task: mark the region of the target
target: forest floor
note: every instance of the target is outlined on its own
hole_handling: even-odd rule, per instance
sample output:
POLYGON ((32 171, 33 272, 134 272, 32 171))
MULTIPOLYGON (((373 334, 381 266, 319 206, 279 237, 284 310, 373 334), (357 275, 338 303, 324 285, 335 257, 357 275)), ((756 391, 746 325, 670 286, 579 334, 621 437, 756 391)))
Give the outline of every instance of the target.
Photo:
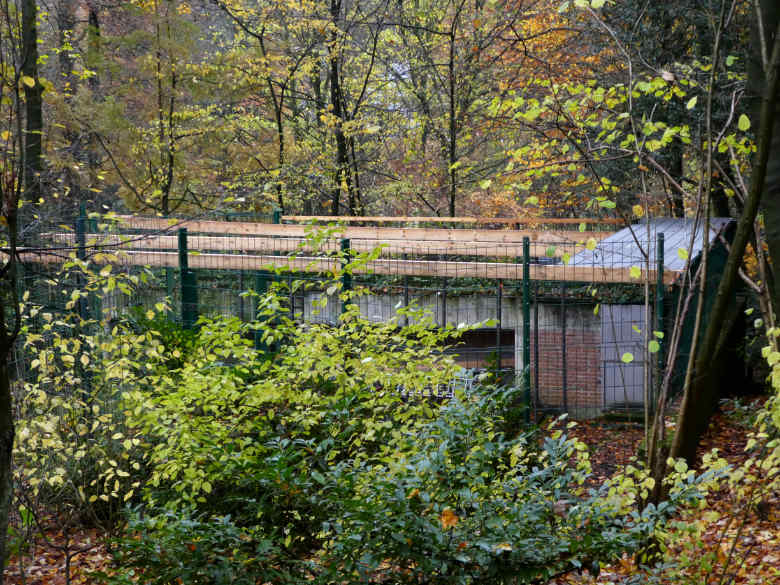
MULTIPOLYGON (((720 512, 722 517, 706 527, 700 543, 702 558, 708 552, 713 567, 702 576, 690 574, 692 584, 751 585, 780 583, 780 494, 775 494, 756 509, 747 511, 746 521, 738 533, 739 522, 728 522, 734 515, 731 493, 718 493, 711 508, 720 512), (728 571, 723 572, 721 565, 726 558, 731 558, 728 571)), ((6 570, 6 582, 15 585, 65 585, 65 549, 85 550, 71 559, 71 584, 83 585, 91 582, 89 575, 94 571, 108 569, 112 556, 101 543, 101 535, 93 529, 82 529, 71 534, 69 547, 65 535, 55 530, 48 530, 45 538, 39 538, 23 556, 12 556, 6 570)), ((597 485, 617 472, 635 456, 643 435, 642 424, 600 420, 578 422, 572 433, 589 445, 593 472, 592 483, 597 485)), ((756 400, 746 403, 731 402, 720 412, 715 415, 700 448, 700 454, 717 447, 730 464, 738 465, 746 459, 745 448, 750 418, 761 401, 756 400)), ((590 575, 586 570, 582 575, 572 574, 557 580, 557 584, 609 585, 621 582, 637 571, 634 561, 627 557, 614 564, 603 567, 598 576, 590 575)), ((658 585, 679 585, 660 579, 658 585)))
MULTIPOLYGON (((685 520, 690 524, 701 521, 705 514, 715 511, 720 515, 714 522, 706 522, 700 540, 688 541, 696 547, 694 551, 682 547, 674 552, 677 559, 696 558, 700 565, 690 569, 670 580, 659 575, 657 581, 645 580, 637 582, 643 585, 654 583, 661 585, 766 585, 780 584, 780 494, 775 493, 764 499, 760 506, 747 509, 726 489, 711 496, 710 506, 685 520)), ((580 422, 573 430, 575 435, 589 445, 593 475, 592 480, 595 486, 614 474, 636 454, 643 436, 641 424, 598 421, 580 422)), ((745 451, 752 418, 766 398, 757 398, 744 401, 728 401, 719 413, 715 414, 699 448, 699 458, 717 447, 720 455, 735 467, 745 462, 748 456, 745 451)), ((558 584, 609 585, 625 582, 626 578, 638 573, 634 559, 626 557, 616 563, 603 567, 597 576, 587 573, 570 575, 558 580, 558 584)))

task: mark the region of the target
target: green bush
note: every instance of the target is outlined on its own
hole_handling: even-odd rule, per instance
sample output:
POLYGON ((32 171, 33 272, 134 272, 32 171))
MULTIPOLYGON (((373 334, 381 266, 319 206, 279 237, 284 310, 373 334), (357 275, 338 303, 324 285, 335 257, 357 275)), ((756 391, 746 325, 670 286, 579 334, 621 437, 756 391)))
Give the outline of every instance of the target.
POLYGON ((582 488, 589 471, 586 447, 559 430, 549 435, 532 430, 511 439, 502 434, 502 411, 516 400, 515 391, 496 392, 494 388, 477 388, 448 402, 435 419, 425 424, 415 435, 402 438, 391 457, 346 463, 332 470, 322 480, 322 496, 341 501, 341 510, 323 525, 325 545, 321 558, 319 579, 324 583, 356 584, 376 580, 380 582, 420 584, 522 583, 539 582, 557 573, 613 559, 640 546, 682 501, 691 500, 698 492, 695 482, 672 491, 671 500, 658 508, 649 506, 639 512, 634 505, 647 477, 637 472, 638 482, 624 477, 596 492, 582 488))
MULTIPOLYGON (((196 505, 201 512, 223 515, 281 530, 288 547, 310 547, 316 540, 314 527, 330 516, 331 503, 311 496, 319 486, 312 480, 340 462, 364 459, 392 450, 400 438, 434 416, 434 407, 422 401, 404 401, 396 388, 400 385, 413 390, 447 382, 456 367, 436 346, 452 333, 436 332, 425 322, 400 329, 396 324, 371 324, 360 318, 354 309, 346 314, 338 326, 314 325, 300 327, 275 315, 272 334, 285 340, 272 358, 255 350, 245 334, 249 326, 235 319, 201 319, 194 347, 180 369, 148 376, 140 385, 124 393, 124 403, 136 431, 147 439, 150 470, 145 492, 148 503, 173 509, 183 505, 196 505)), ((270 331, 269 321, 260 324, 270 331)))
POLYGON ((114 559, 119 569, 115 574, 97 573, 94 578, 111 585, 137 584, 142 585, 170 585, 184 583, 188 585, 248 585, 282 579, 291 583, 292 574, 277 563, 277 551, 272 540, 265 538, 254 530, 239 527, 228 517, 204 517, 180 511, 175 514, 165 513, 143 517, 136 512, 131 513, 125 537, 115 542, 114 559))

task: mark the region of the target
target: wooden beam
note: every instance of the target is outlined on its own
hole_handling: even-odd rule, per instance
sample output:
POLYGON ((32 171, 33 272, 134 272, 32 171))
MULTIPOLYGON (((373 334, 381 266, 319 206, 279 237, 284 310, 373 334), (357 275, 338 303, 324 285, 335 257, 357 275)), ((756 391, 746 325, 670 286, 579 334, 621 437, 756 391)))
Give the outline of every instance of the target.
POLYGON ((358 223, 362 222, 379 223, 446 223, 520 225, 578 225, 582 223, 592 225, 615 225, 624 226, 626 222, 619 218, 556 218, 534 217, 500 218, 466 217, 445 217, 431 216, 427 217, 405 216, 400 217, 382 216, 307 216, 287 215, 282 217, 282 221, 289 221, 303 223, 358 223))
MULTIPOLYGON (((512 230, 508 229, 498 230, 423 228, 338 227, 329 230, 330 237, 385 241, 410 240, 450 242, 509 243, 521 243, 524 237, 528 237, 533 242, 550 243, 583 242, 593 238, 598 241, 610 235, 614 232, 584 232, 560 230, 552 231, 512 230)), ((252 222, 224 222, 201 220, 172 220, 161 218, 143 218, 131 216, 119 216, 121 226, 126 229, 152 230, 162 232, 169 231, 185 226, 191 233, 218 234, 247 236, 305 237, 317 229, 312 226, 256 223, 252 222)))
MULTIPOLYGON (((522 280, 522 264, 508 263, 437 261, 377 259, 356 268, 353 273, 395 275, 424 276, 522 280)), ((329 273, 338 274, 341 269, 340 260, 335 258, 311 257, 292 257, 265 255, 190 253, 188 260, 190 269, 230 270, 262 270, 287 269, 298 272, 329 273)), ((630 278, 628 268, 607 268, 576 266, 531 264, 530 269, 530 279, 592 283, 640 283, 646 276, 644 269, 639 280, 630 278)), ((142 251, 119 251, 94 254, 90 259, 97 264, 112 264, 129 266, 178 267, 178 254, 174 252, 142 251)), ((20 252, 20 258, 25 262, 60 263, 64 260, 63 255, 50 252, 20 252)), ((665 271, 664 282, 670 284, 678 278, 678 272, 665 271)), ((655 271, 650 271, 649 279, 655 281, 655 271)))
MULTIPOLYGON (((495 243, 415 240, 404 241, 392 240, 387 243, 375 240, 352 239, 351 248, 361 252, 370 251, 381 245, 382 255, 397 254, 426 255, 437 254, 505 258, 522 257, 523 247, 521 243, 495 243)), ((315 249, 310 240, 298 237, 288 238, 261 236, 209 236, 189 235, 187 244, 191 250, 259 252, 264 251, 297 252, 310 252, 315 249)), ((85 235, 86 247, 93 250, 108 246, 126 249, 178 249, 178 237, 153 234, 147 235, 131 235, 90 233, 85 235)), ((533 242, 530 248, 531 257, 561 257, 567 253, 571 256, 585 248, 584 244, 574 244, 569 242, 551 243, 533 242)), ((44 238, 73 248, 76 244, 75 233, 43 233, 44 238)), ((323 251, 340 250, 340 242, 336 240, 325 240, 317 249, 323 251)))

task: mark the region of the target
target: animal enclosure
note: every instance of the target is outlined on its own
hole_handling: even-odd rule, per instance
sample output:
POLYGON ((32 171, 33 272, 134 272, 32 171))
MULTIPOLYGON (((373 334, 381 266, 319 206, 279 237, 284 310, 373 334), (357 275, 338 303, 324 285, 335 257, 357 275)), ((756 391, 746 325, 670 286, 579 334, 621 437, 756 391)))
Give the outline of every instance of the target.
MULTIPOLYGON (((344 288, 364 289, 372 293, 353 299, 366 319, 380 323, 394 318, 399 307, 415 305, 437 326, 466 324, 475 327, 453 351, 464 369, 499 372, 501 382, 525 385, 537 413, 566 411, 583 417, 612 409, 641 409, 656 360, 646 358, 644 330, 662 328, 664 290, 681 275, 663 264, 664 254, 655 252, 663 238, 657 230, 649 241, 650 256, 639 256, 632 241, 602 227, 615 228, 615 221, 589 220, 590 224, 546 220, 547 231, 524 230, 517 220, 493 222, 493 228, 383 227, 350 223, 382 223, 380 218, 351 218, 351 222, 317 227, 291 217, 292 223, 233 222, 206 220, 123 217, 90 219, 82 215, 72 231, 52 228, 40 231, 40 246, 21 251, 29 275, 45 276, 71 255, 98 265, 111 264, 130 270, 146 270, 153 280, 131 298, 116 293, 84 303, 83 311, 106 311, 117 317, 133 305, 150 306, 164 298, 170 299, 173 315, 189 328, 200 314, 218 314, 253 320, 257 303, 248 291, 262 292, 272 285, 284 291, 288 313, 301 322, 336 323, 343 309, 338 289, 319 285, 325 277, 336 280, 344 288), (652 282, 647 308, 642 282, 652 282)), ((54 292, 43 285, 39 292, 53 300, 54 292)), ((641 235, 643 226, 632 228, 641 235)))

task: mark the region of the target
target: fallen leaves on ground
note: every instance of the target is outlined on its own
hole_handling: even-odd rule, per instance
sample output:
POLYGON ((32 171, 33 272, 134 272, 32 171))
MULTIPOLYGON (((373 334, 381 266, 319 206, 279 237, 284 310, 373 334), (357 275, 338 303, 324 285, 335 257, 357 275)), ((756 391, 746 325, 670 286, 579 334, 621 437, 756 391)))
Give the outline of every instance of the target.
MULTIPOLYGON (((14 585, 64 585, 66 581, 66 556, 64 551, 67 540, 65 534, 53 528, 46 531, 47 539, 51 544, 40 538, 22 555, 15 555, 10 558, 5 575, 6 583, 14 585)), ((71 555, 78 550, 84 550, 70 559, 71 585, 85 585, 92 582, 89 575, 96 570, 104 570, 112 560, 102 543, 103 536, 98 530, 82 528, 70 535, 70 547, 71 555)))
MULTIPOLYGON (((691 525, 700 522, 703 530, 700 540, 672 543, 670 557, 677 559, 689 558, 701 561, 701 565, 671 579, 667 576, 658 581, 664 585, 676 585, 682 581, 704 585, 757 585, 780 583, 780 494, 770 494, 757 505, 747 508, 725 489, 710 497, 710 505, 687 516, 684 521, 691 525)), ((643 434, 641 425, 628 423, 609 423, 601 421, 584 421, 574 428, 573 433, 591 447, 591 459, 594 475, 592 483, 596 485, 626 464, 635 455, 643 434)), ((742 464, 748 457, 745 450, 751 413, 759 409, 763 400, 757 399, 745 404, 729 402, 722 411, 715 414, 700 446, 699 457, 715 448, 733 467, 742 464)), ((574 573, 556 581, 561 584, 613 585, 636 573, 638 568, 633 558, 625 557, 603 568, 597 577, 586 572, 581 575, 574 573)))

